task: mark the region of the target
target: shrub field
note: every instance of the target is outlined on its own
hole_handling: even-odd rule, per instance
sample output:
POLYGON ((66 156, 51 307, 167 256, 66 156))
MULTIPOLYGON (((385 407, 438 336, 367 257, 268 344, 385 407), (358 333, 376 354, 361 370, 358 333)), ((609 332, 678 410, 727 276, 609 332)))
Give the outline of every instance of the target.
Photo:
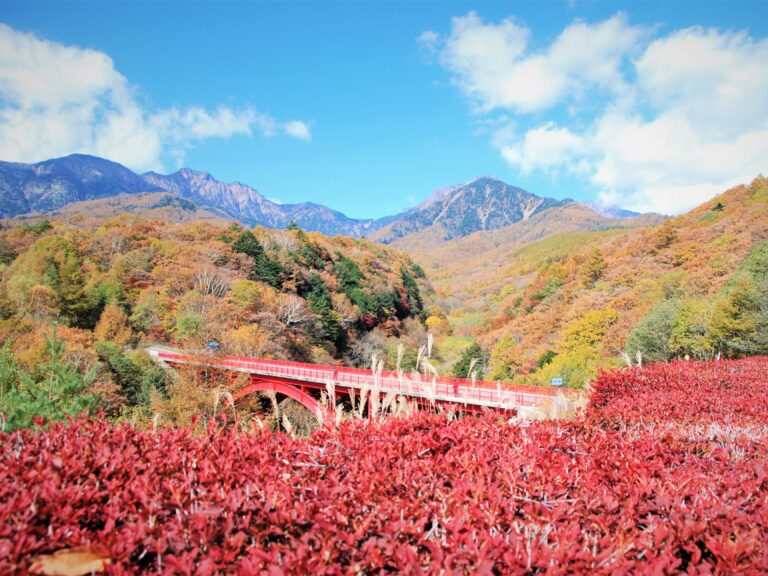
POLYGON ((81 421, 0 436, 0 574, 25 572, 43 555, 78 547, 107 562, 105 569, 111 573, 420 574, 624 574, 628 573, 755 574, 768 571, 768 357, 708 363, 682 362, 601 374, 585 416, 571 422, 508 423, 497 414, 448 421, 445 415, 422 414, 406 419, 394 418, 373 426, 356 421, 300 439, 267 432, 246 435, 221 427, 199 437, 181 429, 146 432, 101 421, 81 421))

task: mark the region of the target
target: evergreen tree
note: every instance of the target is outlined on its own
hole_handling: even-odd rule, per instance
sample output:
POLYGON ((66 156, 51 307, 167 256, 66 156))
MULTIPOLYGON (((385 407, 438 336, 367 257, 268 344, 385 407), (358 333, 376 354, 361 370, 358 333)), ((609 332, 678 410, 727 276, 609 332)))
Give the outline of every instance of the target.
POLYGON ((334 274, 338 280, 340 289, 352 299, 352 292, 356 289, 360 287, 360 282, 363 277, 361 270, 355 261, 337 252, 338 259, 334 266, 334 274))
POLYGON ((681 305, 675 300, 665 300, 648 313, 633 329, 630 333, 624 349, 631 358, 639 351, 646 360, 654 362, 665 362, 670 359, 673 353, 670 347, 670 341, 676 317, 681 305))
POLYGON ((275 288, 280 288, 282 284, 285 271, 278 261, 269 258, 260 242, 250 230, 244 230, 233 244, 233 249, 249 256, 253 259, 252 278, 256 280, 260 280, 270 285, 275 288))
POLYGON ((58 271, 60 283, 58 293, 59 291, 60 308, 63 316, 68 319, 70 324, 78 327, 91 328, 87 320, 88 304, 84 288, 81 266, 81 259, 73 245, 66 245, 58 265, 58 271))
POLYGON ((752 347, 752 351, 757 354, 768 355, 768 277, 758 286, 757 307, 754 317, 755 327, 751 341, 752 347))
POLYGON ((0 354, 0 373, 5 381, 4 385, 10 384, 10 388, 4 395, 2 408, 6 429, 11 430, 32 426, 34 416, 54 421, 63 419, 95 408, 98 399, 95 395, 87 393, 87 389, 93 381, 97 371, 96 365, 85 375, 79 373, 75 367, 65 362, 63 358, 65 343, 58 339, 55 324, 50 334, 45 334, 48 356, 48 360, 38 366, 35 377, 22 371, 18 371, 18 381, 11 374, 15 366, 7 353, 0 354))
POLYGON ((32 232, 36 234, 41 234, 53 228, 52 224, 49 220, 45 219, 35 224, 22 224, 20 229, 32 232))
POLYGON ((368 293, 360 288, 354 288, 349 295, 350 300, 356 305, 357 305, 363 314, 370 314, 375 316, 379 315, 377 300, 368 293))
POLYGON ((17 388, 19 380, 19 371, 15 359, 11 350, 10 343, 7 342, 0 350, 0 411, 6 404, 6 398, 11 392, 17 388))
POLYGON ((303 243, 301 247, 298 251, 298 254, 306 266, 318 270, 323 270, 325 266, 325 261, 328 257, 328 254, 323 251, 317 244, 309 240, 307 236, 299 234, 303 239, 303 243))
POLYGON ((472 343, 462 354, 461 359, 452 366, 452 376, 458 378, 470 378, 474 371, 478 380, 482 380, 484 375, 485 365, 485 356, 478 343, 472 343), (475 360, 471 373, 470 368, 474 359, 475 360))
POLYGON ((423 312, 423 304, 418 285, 416 281, 405 267, 401 267, 401 278, 406 291, 411 315, 416 316, 421 316, 423 312))
POLYGON ((13 251, 4 238, 0 238, 0 264, 9 264, 16 258, 17 254, 13 251))
POLYGON ((308 282, 308 290, 306 298, 311 310, 320 317, 320 322, 328 336, 334 343, 339 344, 342 334, 341 326, 340 326, 337 315, 333 309, 331 298, 322 279, 317 273, 313 273, 308 282))
POLYGON ((103 342, 96 344, 97 352, 112 374, 116 384, 120 387, 121 391, 130 406, 149 406, 150 392, 155 389, 163 393, 166 389, 166 376, 162 368, 154 362, 143 352, 126 353, 118 346, 111 342, 103 342))
POLYGON ((545 366, 551 364, 558 354, 552 350, 548 350, 542 354, 538 359, 536 365, 537 369, 541 369, 545 366))
POLYGON ((240 234, 232 246, 235 251, 246 254, 255 260, 257 260, 264 255, 264 250, 261 244, 255 236, 250 230, 243 230, 240 234))
POLYGON ((422 267, 418 264, 416 263, 412 263, 412 269, 417 278, 421 279, 425 279, 426 278, 426 274, 422 267))
POLYGON ((275 288, 281 288, 285 271, 280 263, 276 260, 269 258, 264 254, 261 258, 257 259, 254 265, 253 274, 255 278, 264 282, 275 288))

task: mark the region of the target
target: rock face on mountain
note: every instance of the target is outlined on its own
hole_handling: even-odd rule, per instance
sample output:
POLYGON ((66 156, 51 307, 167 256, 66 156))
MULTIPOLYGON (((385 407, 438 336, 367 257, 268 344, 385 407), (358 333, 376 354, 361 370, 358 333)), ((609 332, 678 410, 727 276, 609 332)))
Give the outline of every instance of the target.
POLYGON ((315 203, 279 204, 269 200, 253 188, 239 182, 225 183, 217 180, 208 173, 185 168, 167 176, 151 172, 144 174, 146 181, 154 186, 192 200, 203 208, 218 214, 225 218, 231 218, 252 225, 258 225, 271 228, 285 228, 291 221, 295 221, 301 228, 330 235, 342 234, 352 236, 363 236, 373 220, 358 220, 350 218, 341 213, 315 203))
POLYGON ((558 200, 537 196, 522 189, 511 186, 498 179, 490 177, 481 177, 464 184, 439 190, 424 202, 405 212, 383 226, 371 233, 369 238, 385 243, 391 243, 402 237, 431 228, 443 241, 465 236, 481 230, 495 230, 525 220, 546 209, 570 203, 571 200, 558 200))
POLYGON ((78 154, 74 154, 63 158, 48 160, 34 164, 0 162, 0 217, 7 217, 30 212, 44 212, 54 210, 70 203, 107 197, 125 193, 146 192, 160 190, 135 173, 121 165, 101 158, 78 154))
POLYGON ((241 183, 226 183, 218 181, 209 174, 184 168, 170 175, 163 175, 152 172, 140 175, 117 163, 97 157, 80 154, 73 155, 32 164, 0 162, 0 218, 7 218, 22 214, 51 212, 73 203, 142 192, 171 192, 224 219, 238 220, 247 224, 276 228, 283 228, 293 221, 306 230, 321 232, 328 235, 342 234, 357 237, 365 235, 373 221, 352 219, 337 211, 315 203, 279 204, 268 200, 256 190, 241 183))
POLYGON ((150 172, 143 175, 144 179, 155 187, 192 200, 205 208, 226 217, 262 224, 271 227, 278 227, 284 216, 278 205, 266 199, 254 189, 240 183, 226 184, 217 180, 206 172, 184 168, 172 174, 166 175, 150 172))
MULTIPOLYGON (((227 183, 219 181, 208 173, 184 168, 168 175, 151 172, 140 175, 117 163, 88 155, 73 155, 32 164, 0 162, 0 219, 29 213, 41 214, 50 213, 70 204, 140 193, 165 192, 192 203, 201 210, 226 220, 236 220, 252 226, 258 225, 271 228, 285 228, 293 221, 303 229, 331 235, 364 236, 383 243, 392 243, 404 238, 423 237, 438 242, 464 237, 477 232, 501 229, 514 223, 527 221, 533 216, 551 208, 572 204, 571 200, 557 200, 538 196, 491 177, 481 177, 464 184, 440 189, 422 203, 402 213, 375 220, 361 220, 350 218, 339 212, 315 203, 281 204, 269 200, 255 189, 239 182, 227 183)), ((626 218, 636 214, 613 208, 609 218, 626 218)), ((606 215, 604 207, 590 206, 593 211, 606 215)), ((151 207, 140 205, 141 212, 146 213, 151 207)))

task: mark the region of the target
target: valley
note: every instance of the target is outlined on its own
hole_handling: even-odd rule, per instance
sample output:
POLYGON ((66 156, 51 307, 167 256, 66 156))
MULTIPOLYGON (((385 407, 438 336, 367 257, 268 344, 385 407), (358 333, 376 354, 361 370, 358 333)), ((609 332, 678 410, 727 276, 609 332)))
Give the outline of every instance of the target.
MULTIPOLYGON (((22 253, 34 238, 18 231, 52 218, 57 234, 72 238, 74 226, 102 236, 105 228, 122 238, 121 227, 148 227, 160 242, 174 227, 161 233, 163 225, 189 225, 181 229, 204 235, 215 254, 243 226, 257 221, 266 256, 281 273, 273 279, 269 294, 307 296, 308 272, 290 272, 297 263, 313 271, 329 292, 340 291, 346 299, 330 306, 335 325, 345 324, 344 337, 329 348, 320 338, 314 344, 277 348, 286 359, 324 362, 333 359, 365 367, 374 353, 392 370, 395 366, 400 345, 410 359, 432 334, 432 365, 442 374, 451 374, 471 345, 479 346, 479 375, 506 383, 546 385, 554 377, 563 377, 567 387, 583 388, 601 367, 621 366, 627 358, 666 359, 681 355, 707 357, 723 353, 729 344, 710 335, 713 311, 727 300, 735 282, 747 283, 755 322, 748 331, 753 335, 763 330, 763 277, 743 271, 747 257, 761 261, 768 232, 765 207, 766 184, 764 177, 729 191, 693 211, 673 218, 540 197, 488 176, 440 189, 409 211, 377 220, 351 220, 340 213, 314 204, 278 205, 244 184, 223 184, 206 173, 184 169, 166 177, 152 172, 140 176, 115 163, 92 157, 76 155, 31 166, 5 165, 3 190, 21 186, 27 205, 50 209, 7 219, 9 252, 22 253), (365 268, 372 263, 360 254, 389 259, 392 248, 412 261, 403 265, 424 283, 420 319, 403 332, 403 313, 395 298, 375 311, 369 301, 356 300, 337 268, 352 261, 352 274, 373 280, 365 268), (638 330, 652 311, 663 306, 697 310, 700 349, 672 349, 664 343, 638 342, 638 330), (353 244, 342 235, 333 239, 302 230, 301 221, 319 232, 365 237, 353 244), (335 245, 355 246, 351 260, 343 257, 335 245), (592 332, 588 338, 580 336, 580 329, 592 332), (573 349, 572 339, 583 343, 573 349)), ((218 342, 226 340, 219 325, 230 320, 202 319, 218 342)), ((119 281, 114 288, 128 318, 134 308, 119 281)), ((164 340, 174 336, 177 320, 168 320, 164 340)), ((6 307, 9 320, 25 308, 6 307)), ((224 275, 231 283, 232 272, 225 256, 224 275)), ((661 339, 669 340, 674 327, 670 323, 661 339)), ((277 326, 275 335, 282 339, 287 326, 277 326)), ((215 270, 222 266, 209 258, 205 265, 215 270)), ((392 277, 375 272, 387 286, 392 277)), ((260 327, 264 323, 254 316, 249 322, 260 327)), ((85 253, 82 266, 96 256, 85 253)), ((161 292, 167 299, 172 294, 166 287, 161 292)), ((121 251, 130 244, 120 239, 121 251)), ((4 273, 11 281, 12 266, 4 273)), ((85 247, 83 236, 74 242, 85 247)))

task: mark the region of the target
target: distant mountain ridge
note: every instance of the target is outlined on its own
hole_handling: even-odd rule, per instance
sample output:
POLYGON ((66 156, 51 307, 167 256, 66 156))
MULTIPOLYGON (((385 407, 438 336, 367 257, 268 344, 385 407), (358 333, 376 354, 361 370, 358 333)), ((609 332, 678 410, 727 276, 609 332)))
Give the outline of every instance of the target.
POLYGON ((417 233, 430 228, 436 229, 443 240, 448 240, 469 235, 478 231, 498 229, 529 218, 535 214, 550 208, 564 205, 573 202, 569 199, 559 200, 538 196, 520 188, 509 185, 495 177, 483 176, 474 179, 467 183, 438 190, 426 200, 415 207, 403 213, 393 220, 372 233, 370 238, 385 243, 391 243, 410 234, 417 233))
POLYGON ((599 202, 584 201, 579 203, 600 215, 607 218, 622 219, 635 218, 633 217, 641 216, 641 213, 632 211, 609 205, 603 204, 599 202))
MULTIPOLYGON (((294 221, 303 229, 331 235, 339 234, 356 237, 366 236, 375 241, 390 243, 412 234, 427 234, 438 241, 459 238, 481 231, 495 230, 527 219, 543 211, 573 203, 571 199, 559 200, 538 196, 490 176, 476 178, 466 183, 439 189, 420 204, 399 214, 377 219, 354 219, 328 207, 314 203, 282 204, 269 200, 256 189, 240 182, 226 183, 216 179, 208 173, 184 168, 167 175, 151 172, 140 175, 113 161, 82 154, 73 155, 31 164, 0 162, 0 219, 31 213, 52 213, 70 204, 141 193, 168 192, 193 203, 201 210, 224 219, 236 220, 252 226, 284 228, 294 221)), ((635 214, 621 209, 610 216, 624 218, 635 214)), ((599 212, 606 208, 589 205, 590 209, 599 212)), ((146 205, 140 210, 150 210, 146 205)))
POLYGON ((38 222, 44 219, 54 220, 58 222, 67 222, 77 225, 96 222, 113 218, 117 215, 124 216, 130 215, 146 220, 158 220, 170 224, 197 221, 213 221, 224 222, 228 220, 201 207, 192 201, 172 193, 161 191, 151 192, 123 193, 103 198, 73 202, 59 208, 42 212, 31 212, 18 215, 6 220, 10 223, 38 222))
POLYGON ((150 184, 143 178, 120 164, 92 156, 76 154, 67 157, 43 161, 35 164, 0 162, 0 217, 8 217, 30 212, 44 212, 54 210, 74 202, 98 199, 124 193, 151 192, 161 190, 150 184))
POLYGON ((170 192, 193 202, 201 208, 225 219, 237 220, 252 226, 259 225, 271 228, 284 228, 293 220, 302 228, 330 235, 342 234, 357 237, 364 236, 374 220, 357 220, 324 206, 312 203, 280 204, 270 201, 253 188, 241 183, 222 183, 207 173, 184 168, 170 175, 164 175, 153 172, 140 175, 115 162, 90 155, 74 154, 69 156, 31 164, 0 162, 0 218, 8 218, 23 214, 52 212, 73 203, 84 202, 126 194, 153 192, 170 192))
POLYGON ((218 214, 225 218, 231 218, 252 225, 258 225, 270 228, 284 228, 294 221, 302 228, 330 235, 340 234, 357 237, 363 236, 372 224, 373 219, 361 220, 353 219, 339 212, 315 203, 279 204, 266 198, 255 189, 239 182, 225 183, 217 180, 207 173, 184 168, 170 175, 163 175, 153 172, 149 172, 143 175, 146 181, 154 186, 192 200, 205 209, 218 214))

